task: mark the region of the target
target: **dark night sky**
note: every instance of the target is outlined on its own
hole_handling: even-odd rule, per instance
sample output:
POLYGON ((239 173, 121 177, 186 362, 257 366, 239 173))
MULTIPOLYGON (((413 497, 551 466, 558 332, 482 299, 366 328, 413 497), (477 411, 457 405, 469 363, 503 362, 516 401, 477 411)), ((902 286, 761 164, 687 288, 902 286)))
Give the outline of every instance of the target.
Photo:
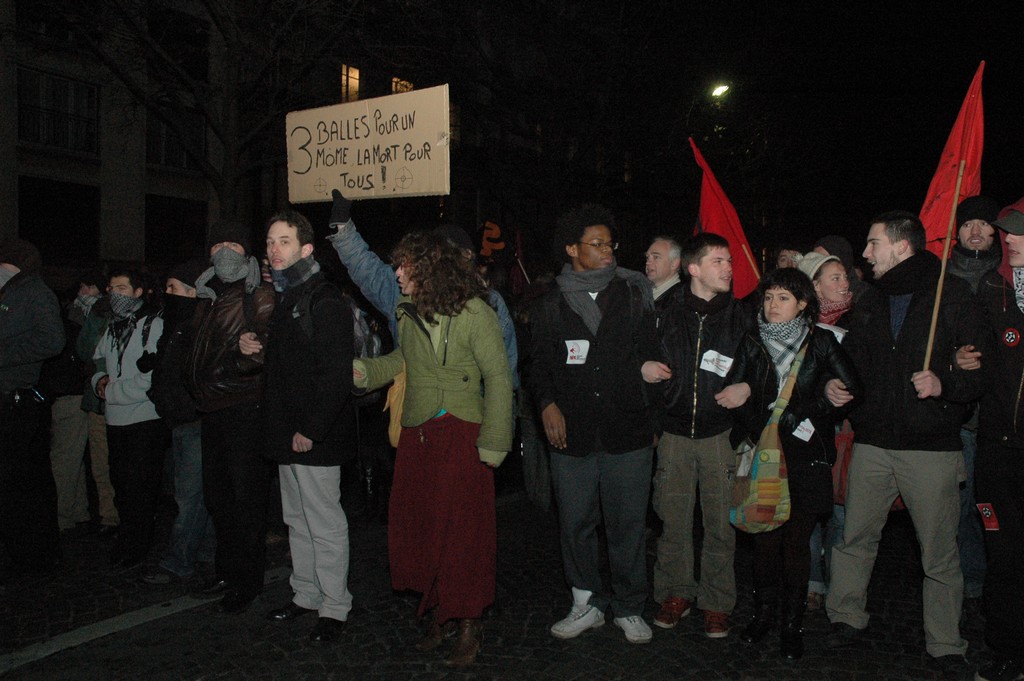
MULTIPOLYGON (((783 177, 761 191, 773 191, 774 209, 787 237, 807 248, 815 237, 832 231, 846 234, 855 245, 862 243, 870 216, 892 208, 918 211, 968 86, 981 59, 986 61, 983 89, 985 112, 985 143, 981 191, 1005 205, 1024 195, 1024 179, 1017 156, 1024 150, 1024 2, 960 3, 959 9, 939 10, 939 3, 782 3, 728 2, 707 4, 700 9, 676 5, 675 37, 652 49, 652 58, 674 63, 666 80, 677 78, 698 89, 719 78, 732 83, 731 116, 760 112, 769 120, 766 133, 768 154, 783 177)), ((738 208, 748 234, 763 246, 781 237, 761 231, 739 175, 730 187, 711 154, 704 153, 738 208)))

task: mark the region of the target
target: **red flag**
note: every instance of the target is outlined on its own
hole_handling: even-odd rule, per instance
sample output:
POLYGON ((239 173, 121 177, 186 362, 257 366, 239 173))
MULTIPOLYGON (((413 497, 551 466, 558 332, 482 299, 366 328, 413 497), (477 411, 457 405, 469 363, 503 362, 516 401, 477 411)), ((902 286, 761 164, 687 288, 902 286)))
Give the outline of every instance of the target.
POLYGON ((734 207, 725 194, 692 138, 689 139, 696 161, 703 171, 700 204, 697 224, 694 233, 707 232, 717 234, 728 240, 732 257, 733 273, 733 290, 735 298, 743 298, 757 288, 760 276, 755 264, 751 249, 734 207))
POLYGON ((959 113, 942 153, 938 167, 929 187, 920 215, 926 234, 928 250, 941 257, 949 224, 949 218, 954 205, 959 203, 963 198, 980 194, 981 188, 980 176, 984 133, 982 91, 982 78, 985 62, 982 60, 975 74, 959 113), (959 196, 954 197, 960 160, 966 161, 959 196))

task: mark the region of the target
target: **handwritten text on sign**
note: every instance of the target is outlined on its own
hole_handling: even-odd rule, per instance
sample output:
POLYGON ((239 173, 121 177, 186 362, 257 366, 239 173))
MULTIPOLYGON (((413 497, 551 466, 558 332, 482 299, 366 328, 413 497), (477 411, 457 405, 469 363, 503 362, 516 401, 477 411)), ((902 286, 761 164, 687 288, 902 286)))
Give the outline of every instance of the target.
POLYGON ((288 158, 289 200, 293 203, 331 200, 331 189, 340 189, 349 199, 431 195, 444 195, 450 193, 448 85, 344 104, 288 113, 286 119, 288 158))

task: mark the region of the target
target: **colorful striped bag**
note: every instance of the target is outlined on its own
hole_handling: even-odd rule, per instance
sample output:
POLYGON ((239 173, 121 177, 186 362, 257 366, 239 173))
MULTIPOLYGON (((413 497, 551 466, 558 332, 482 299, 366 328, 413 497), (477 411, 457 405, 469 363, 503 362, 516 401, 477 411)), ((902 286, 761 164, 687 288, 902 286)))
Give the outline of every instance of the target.
POLYGON ((730 510, 730 523, 746 533, 759 533, 775 530, 789 519, 791 506, 786 464, 778 429, 778 424, 789 402, 807 347, 806 342, 794 360, 785 384, 776 401, 768 423, 762 432, 756 446, 752 446, 747 439, 738 449, 737 453, 739 457, 730 510))

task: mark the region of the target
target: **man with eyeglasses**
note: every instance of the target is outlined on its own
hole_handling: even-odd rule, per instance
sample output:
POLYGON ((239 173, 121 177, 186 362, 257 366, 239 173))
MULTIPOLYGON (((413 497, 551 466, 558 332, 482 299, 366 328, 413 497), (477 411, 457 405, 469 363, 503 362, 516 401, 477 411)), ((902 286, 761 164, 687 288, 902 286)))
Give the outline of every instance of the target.
POLYGON ((533 310, 531 386, 552 451, 550 468, 558 506, 565 577, 571 587, 573 603, 569 614, 551 627, 552 636, 566 640, 603 625, 608 607, 629 643, 650 643, 653 633, 641 616, 648 592, 645 552, 645 521, 660 408, 660 393, 650 392, 641 372, 660 359, 650 282, 640 273, 616 267, 615 218, 602 206, 584 205, 561 216, 554 245, 566 263, 556 280, 558 286, 538 301, 533 310), (603 586, 599 567, 597 527, 603 517, 613 584, 610 592, 603 586))

